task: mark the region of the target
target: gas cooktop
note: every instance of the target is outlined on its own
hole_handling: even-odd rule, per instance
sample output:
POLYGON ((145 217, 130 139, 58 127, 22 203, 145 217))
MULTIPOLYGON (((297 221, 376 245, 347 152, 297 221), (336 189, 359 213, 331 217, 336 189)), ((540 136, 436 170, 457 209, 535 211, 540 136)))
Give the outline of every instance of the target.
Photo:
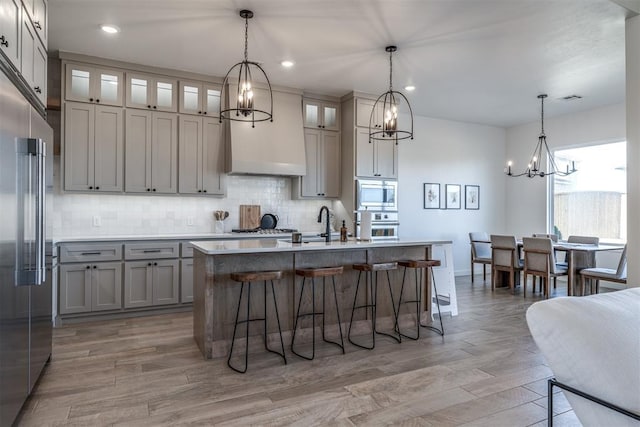
POLYGON ((234 233, 242 233, 265 234, 283 234, 296 232, 299 230, 295 229, 283 228, 268 229, 256 228, 251 229, 232 229, 231 231, 234 233))

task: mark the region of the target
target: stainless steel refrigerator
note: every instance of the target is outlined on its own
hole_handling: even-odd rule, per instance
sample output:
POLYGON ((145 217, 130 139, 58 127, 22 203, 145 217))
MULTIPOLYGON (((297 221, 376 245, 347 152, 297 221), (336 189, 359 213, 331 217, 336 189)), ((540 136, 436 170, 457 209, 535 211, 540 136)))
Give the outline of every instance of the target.
POLYGON ((52 181, 53 133, 51 128, 7 77, 4 72, 0 70, 0 426, 9 426, 14 422, 28 396, 32 390, 51 354, 52 320, 52 254, 51 229, 47 214, 52 208, 52 181))

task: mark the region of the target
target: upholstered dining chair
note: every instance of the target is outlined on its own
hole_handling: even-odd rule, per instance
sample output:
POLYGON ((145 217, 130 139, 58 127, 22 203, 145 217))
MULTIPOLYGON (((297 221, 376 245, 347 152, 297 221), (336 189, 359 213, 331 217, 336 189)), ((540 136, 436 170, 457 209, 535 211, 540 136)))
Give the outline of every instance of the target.
POLYGON ((483 265, 483 279, 486 283, 486 266, 491 263, 491 244, 489 235, 485 232, 470 232, 469 235, 471 247, 471 277, 472 285, 474 282, 474 264, 478 263, 483 265))
POLYGON ((523 264, 519 257, 517 244, 515 236, 503 235, 491 235, 491 244, 492 286, 492 290, 495 290, 496 279, 498 271, 509 272, 509 284, 512 294, 515 288, 515 278, 517 273, 519 275, 523 268, 523 264))
MULTIPOLYGON (((568 275, 568 269, 566 265, 557 263, 555 257, 551 238, 545 238, 523 237, 524 264, 524 273, 523 294, 526 298, 526 288, 528 275, 541 278, 544 291, 545 298, 549 298, 549 284, 551 277, 555 278, 564 275, 568 275)), ((534 292, 535 290, 535 280, 534 283, 534 292)))
MULTIPOLYGON (((595 267, 596 263, 596 252, 574 252, 573 265, 577 270, 585 268, 595 267)), ((597 245, 599 244, 599 237, 585 236, 578 236, 572 235, 568 237, 567 242, 570 243, 597 245)))
POLYGON ((589 279, 590 290, 590 294, 593 294, 593 285, 595 282, 595 293, 599 293, 599 284, 600 280, 608 281, 610 282, 627 284, 627 245, 625 245, 618 264, 617 269, 601 268, 585 268, 580 271, 580 285, 581 295, 584 295, 585 287, 585 281, 589 279))

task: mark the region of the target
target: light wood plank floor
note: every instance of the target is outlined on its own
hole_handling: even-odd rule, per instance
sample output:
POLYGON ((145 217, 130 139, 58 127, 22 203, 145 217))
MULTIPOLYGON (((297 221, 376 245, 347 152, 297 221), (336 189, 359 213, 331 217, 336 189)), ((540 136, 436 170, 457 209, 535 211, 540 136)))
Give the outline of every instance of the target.
MULTIPOLYGON (((277 355, 250 355, 248 374, 241 375, 231 371, 224 360, 204 361, 192 338, 192 319, 189 313, 86 323, 59 328, 54 331, 53 357, 33 396, 26 404, 20 422, 23 426, 72 425, 272 425, 323 425, 488 426, 546 426, 546 379, 552 375, 526 327, 525 312, 529 305, 541 299, 540 294, 512 295, 504 288, 492 293, 488 281, 485 285, 480 277, 472 287, 469 277, 457 277, 459 317, 444 316, 445 338, 423 328, 420 341, 405 341, 401 344, 380 336, 373 351, 362 350, 348 344, 344 356, 332 345, 320 345, 316 349, 320 354, 312 363, 296 357, 287 350, 288 365, 284 366, 277 355)), ((555 396, 556 422, 559 426, 581 426, 561 392, 555 396)), ((559 284, 555 296, 566 294, 566 288, 559 284)))

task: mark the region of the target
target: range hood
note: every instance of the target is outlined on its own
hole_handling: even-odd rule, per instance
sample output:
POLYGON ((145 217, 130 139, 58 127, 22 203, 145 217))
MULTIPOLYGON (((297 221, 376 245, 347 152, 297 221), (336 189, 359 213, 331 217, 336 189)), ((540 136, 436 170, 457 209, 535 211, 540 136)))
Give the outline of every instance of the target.
MULTIPOLYGON (((304 138, 302 110, 302 94, 277 90, 273 90, 273 121, 257 122, 253 128, 250 122, 231 121, 227 122, 226 132, 229 150, 227 160, 227 174, 244 174, 290 176, 299 176, 306 175, 306 160, 304 138)), ((268 92, 264 89, 254 88, 256 107, 265 110, 269 109, 259 105, 259 100, 268 100, 268 92)), ((235 87, 230 85, 228 93, 235 93, 235 87)))

